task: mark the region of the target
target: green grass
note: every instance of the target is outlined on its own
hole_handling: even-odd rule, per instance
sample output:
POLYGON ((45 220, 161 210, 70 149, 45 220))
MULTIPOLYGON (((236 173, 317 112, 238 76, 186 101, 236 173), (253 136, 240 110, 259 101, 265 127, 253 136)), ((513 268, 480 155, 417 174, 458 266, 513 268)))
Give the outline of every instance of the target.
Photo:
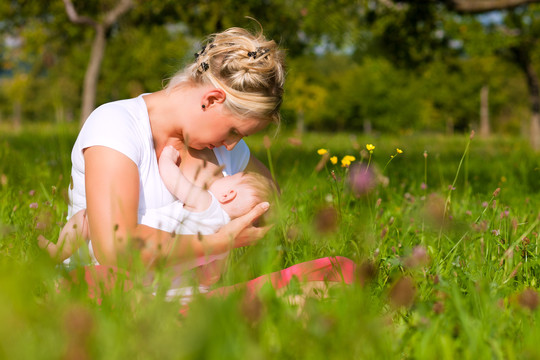
POLYGON ((235 250, 219 286, 241 282, 300 262, 332 255, 346 256, 361 265, 361 281, 351 286, 332 287, 327 299, 308 298, 302 307, 290 303, 290 296, 299 293, 299 284, 292 284, 285 295, 278 295, 270 288, 263 289, 257 301, 248 301, 241 292, 222 298, 195 298, 186 318, 178 314, 179 304, 164 300, 159 287, 156 297, 135 281, 135 288, 127 293, 118 290, 105 297, 100 305, 89 297, 83 285, 73 285, 70 291, 56 291, 56 283, 65 275, 37 248, 36 239, 39 233, 55 239, 66 217, 71 147, 78 131, 75 127, 36 126, 18 133, 2 130, 0 138, 0 358, 57 358, 83 355, 90 358, 123 359, 169 358, 314 359, 341 358, 481 358, 539 358, 537 340, 540 336, 538 304, 540 177, 540 158, 521 140, 512 138, 472 139, 466 153, 469 136, 442 137, 438 136, 369 137, 352 134, 307 134, 294 146, 285 132, 274 138, 268 152, 260 135, 247 138, 252 151, 267 164, 269 152, 282 195, 272 231, 256 246, 235 250), (353 155, 365 165, 359 152, 369 142, 376 146, 369 165, 387 179, 363 196, 355 197, 346 181, 348 170, 329 163, 319 172, 314 170, 320 158, 316 149, 325 148, 340 159, 345 155, 353 155), (397 147, 405 151, 385 166, 397 147))

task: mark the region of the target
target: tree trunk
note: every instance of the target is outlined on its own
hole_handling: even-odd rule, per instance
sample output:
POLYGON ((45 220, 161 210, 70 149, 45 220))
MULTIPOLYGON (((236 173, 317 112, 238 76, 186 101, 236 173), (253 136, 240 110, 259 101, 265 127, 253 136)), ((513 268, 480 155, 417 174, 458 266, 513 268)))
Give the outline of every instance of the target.
POLYGON ((539 2, 539 0, 446 0, 456 11, 466 13, 479 13, 496 10, 515 8, 515 7, 526 4, 539 2))
POLYGON ((529 135, 532 148, 536 151, 540 150, 540 89, 538 77, 531 60, 530 49, 523 47, 518 47, 512 49, 516 61, 524 73, 526 77, 531 107, 530 133, 529 135))
POLYGON ((119 0, 114 8, 105 13, 100 14, 96 17, 102 20, 98 21, 86 16, 80 16, 75 8, 72 0, 63 0, 66 12, 71 22, 81 25, 88 26, 92 26, 96 32, 93 43, 89 62, 85 76, 81 114, 81 126, 94 109, 99 75, 102 59, 103 59, 106 45, 106 32, 117 20, 131 9, 134 5, 133 0, 119 0))
POLYGON ((372 124, 370 120, 368 119, 364 119, 363 124, 363 129, 365 134, 370 135, 372 134, 372 124))
POLYGON ((533 113, 531 119, 531 126, 530 124, 531 133, 530 135, 531 145, 534 150, 539 151, 540 149, 540 114, 538 113, 533 113))
POLYGON ((101 24, 96 24, 95 31, 96 31, 92 47, 91 54, 85 76, 83 91, 82 98, 83 96, 81 115, 81 125, 85 122, 88 117, 95 107, 98 80, 102 61, 104 56, 106 44, 106 28, 101 24))
POLYGON ((537 151, 540 150, 540 98, 539 83, 537 74, 531 62, 529 62, 526 67, 527 82, 529 91, 529 95, 531 104, 531 109, 530 138, 532 148, 537 151))
POLYGON ((297 112, 297 116, 296 129, 297 136, 302 136, 305 131, 305 115, 303 110, 299 109, 297 112))
POLYGON ((446 134, 449 135, 453 135, 454 133, 454 123, 453 118, 449 117, 446 117, 446 134))
POLYGON ((13 111, 12 122, 14 130, 17 131, 21 129, 22 125, 22 105, 21 101, 17 100, 13 102, 13 111))
POLYGON ((490 135, 489 111, 489 88, 488 84, 481 87, 480 96, 480 123, 479 136, 486 137, 490 135))

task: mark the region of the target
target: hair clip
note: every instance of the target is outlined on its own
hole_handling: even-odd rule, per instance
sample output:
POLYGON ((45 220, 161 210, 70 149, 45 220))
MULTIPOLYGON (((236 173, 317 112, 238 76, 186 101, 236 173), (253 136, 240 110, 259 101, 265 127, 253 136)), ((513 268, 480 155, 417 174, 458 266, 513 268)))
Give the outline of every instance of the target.
POLYGON ((267 48, 264 49, 258 48, 256 49, 258 50, 251 52, 253 51, 251 51, 247 53, 248 57, 253 57, 251 58, 256 59, 266 54, 271 50, 267 48))
MULTIPOLYGON (((206 49, 206 45, 203 45, 200 51, 194 54, 196 59, 200 56, 203 55, 206 49)), ((215 45, 211 45, 210 48, 215 47, 215 45)))
POLYGON ((209 68, 209 67, 208 63, 204 62, 203 62, 199 65, 202 67, 203 71, 207 71, 209 68))
POLYGON ((258 53, 257 57, 260 57, 268 53, 271 50, 268 48, 266 48, 262 50, 259 48, 258 47, 257 52, 258 53))

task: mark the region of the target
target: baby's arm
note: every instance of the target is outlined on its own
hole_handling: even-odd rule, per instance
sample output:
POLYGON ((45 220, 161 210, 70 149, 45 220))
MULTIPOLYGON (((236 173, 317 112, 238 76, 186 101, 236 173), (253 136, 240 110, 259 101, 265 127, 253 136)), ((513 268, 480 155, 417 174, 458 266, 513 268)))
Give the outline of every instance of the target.
POLYGON ((50 256, 54 259, 60 262, 71 256, 80 246, 83 242, 89 238, 88 225, 86 215, 86 210, 81 210, 71 217, 67 224, 63 227, 56 245, 41 235, 38 236, 38 244, 41 248, 46 249, 50 256))
POLYGON ((176 164, 179 156, 179 152, 171 146, 167 146, 163 150, 159 159, 159 168, 160 174, 165 185, 170 192, 183 203, 186 209, 192 211, 204 211, 210 206, 212 199, 210 194, 208 191, 196 186, 185 177, 176 164))

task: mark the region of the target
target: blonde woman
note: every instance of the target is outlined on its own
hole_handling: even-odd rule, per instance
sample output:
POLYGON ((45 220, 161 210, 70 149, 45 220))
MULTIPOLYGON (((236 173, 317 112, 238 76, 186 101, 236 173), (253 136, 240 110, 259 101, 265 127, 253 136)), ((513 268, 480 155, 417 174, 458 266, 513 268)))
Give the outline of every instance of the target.
POLYGON ((196 55, 194 61, 176 74, 164 90, 102 105, 91 114, 83 126, 72 151, 72 180, 69 191, 70 200, 68 216, 72 216, 82 209, 86 209, 93 252, 98 262, 104 265, 114 265, 133 248, 132 244, 139 244, 142 260, 149 264, 164 258, 170 264, 180 264, 198 257, 222 253, 232 248, 250 245, 262 237, 268 229, 253 227, 252 223, 268 209, 268 203, 257 204, 248 214, 235 219, 214 234, 202 236, 194 235, 176 235, 141 223, 147 209, 156 209, 174 205, 174 198, 160 178, 158 160, 164 148, 170 145, 180 152, 188 146, 209 163, 222 167, 225 176, 248 170, 270 177, 268 170, 250 152, 242 138, 262 130, 272 123, 279 123, 285 73, 283 53, 273 41, 265 39, 262 34, 253 34, 241 28, 233 28, 213 35, 196 55))

